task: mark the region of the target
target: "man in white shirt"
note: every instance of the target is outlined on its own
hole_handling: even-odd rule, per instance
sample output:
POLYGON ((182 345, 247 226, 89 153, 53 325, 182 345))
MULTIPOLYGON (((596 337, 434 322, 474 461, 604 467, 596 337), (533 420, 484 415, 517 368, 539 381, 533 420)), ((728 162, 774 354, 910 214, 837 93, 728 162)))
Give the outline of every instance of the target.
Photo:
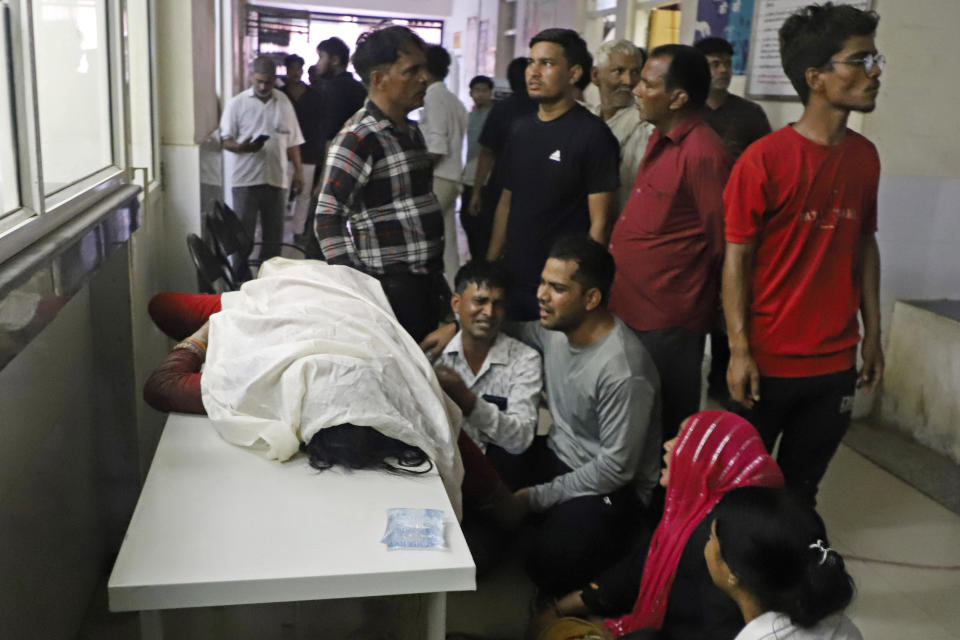
MULTIPOLYGON (((506 314, 506 294, 508 275, 502 266, 477 260, 468 263, 457 272, 451 305, 459 320, 460 328, 436 360, 435 371, 441 387, 463 412, 461 440, 465 434, 486 454, 491 469, 498 469, 503 464, 512 465, 523 464, 520 455, 529 448, 534 439, 538 415, 538 405, 542 387, 542 366, 539 352, 499 331, 506 314)), ((469 499, 478 492, 467 490, 462 528, 480 576, 499 562, 513 532, 495 511, 488 510, 489 503, 469 499)), ((464 478, 464 486, 487 487, 472 471, 464 478)), ((504 486, 501 495, 494 495, 492 502, 511 502, 509 490, 504 486)), ((465 462, 467 468, 475 467, 465 462)))
MULTIPOLYGON (((605 247, 581 234, 562 237, 551 247, 537 292, 540 320, 508 324, 507 330, 529 346, 542 353, 548 406, 554 422, 550 435, 536 438, 523 455, 492 461, 502 479, 515 493, 501 510, 517 524, 529 518, 536 525, 525 563, 532 580, 545 594, 561 596, 592 579, 618 559, 632 540, 659 477, 660 434, 660 383, 655 365, 636 335, 605 307, 616 266, 605 247)), ((420 344, 430 356, 453 336, 452 324, 435 331, 420 344)))
POLYGON ((640 111, 634 107, 633 90, 640 78, 640 73, 646 58, 645 52, 627 39, 604 43, 598 50, 591 73, 592 81, 598 88, 601 102, 594 112, 604 120, 620 144, 620 186, 617 193, 618 213, 622 211, 631 191, 653 127, 642 119, 640 111))
POLYGON ((440 45, 430 45, 426 53, 426 63, 429 79, 420 120, 420 126, 425 139, 427 150, 434 161, 433 190, 443 211, 444 227, 444 270, 448 281, 452 282, 459 266, 455 212, 456 201, 461 189, 462 151, 468 120, 466 109, 456 96, 446 88, 443 81, 448 73, 451 60, 449 53, 440 45))
POLYGON ((542 387, 542 367, 540 355, 532 348, 499 332, 505 317, 505 308, 507 275, 500 265, 472 260, 457 272, 451 305, 459 320, 460 328, 438 359, 436 370, 441 387, 458 404, 464 415, 462 428, 484 452, 490 444, 498 446, 510 454, 520 454, 528 448, 534 437, 537 422, 539 397, 542 387))
POLYGON ((234 155, 233 182, 232 194, 234 207, 251 237, 255 232, 258 215, 261 223, 263 245, 260 251, 260 258, 265 259, 279 255, 283 235, 284 213, 288 186, 299 192, 303 187, 303 174, 299 147, 304 141, 293 106, 283 92, 274 88, 276 68, 274 63, 267 55, 254 59, 251 69, 251 88, 231 98, 225 106, 220 123, 220 132, 223 148, 234 155), (288 167, 288 160, 293 166, 292 182, 288 167))

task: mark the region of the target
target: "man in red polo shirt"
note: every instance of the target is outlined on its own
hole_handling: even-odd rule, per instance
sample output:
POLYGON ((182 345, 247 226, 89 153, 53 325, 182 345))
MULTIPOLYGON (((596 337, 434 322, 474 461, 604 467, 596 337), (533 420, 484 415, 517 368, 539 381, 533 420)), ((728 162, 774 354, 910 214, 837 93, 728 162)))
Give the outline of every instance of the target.
POLYGON ((850 111, 869 112, 874 109, 884 57, 877 54, 874 39, 878 18, 875 13, 832 4, 805 6, 786 20, 780 31, 782 65, 805 106, 801 119, 765 137, 747 149, 736 164, 725 193, 727 250, 723 276, 723 302, 732 353, 727 377, 732 397, 750 409, 749 416, 770 450, 782 432, 778 460, 788 485, 814 504, 819 482, 849 425, 856 386, 874 389, 884 372, 880 338, 879 285, 879 252, 876 240, 879 160, 874 144, 846 127, 850 111), (863 369, 857 377, 858 308, 864 324, 863 369))
POLYGON ((720 138, 699 114, 708 94, 711 76, 706 57, 692 46, 666 45, 653 49, 634 92, 644 118, 655 127, 628 200, 614 228, 609 246, 617 267, 609 308, 637 333, 656 365, 661 379, 664 440, 674 437, 683 419, 699 410, 704 337, 712 328, 717 307, 720 269, 724 249, 722 192, 733 163, 720 138))

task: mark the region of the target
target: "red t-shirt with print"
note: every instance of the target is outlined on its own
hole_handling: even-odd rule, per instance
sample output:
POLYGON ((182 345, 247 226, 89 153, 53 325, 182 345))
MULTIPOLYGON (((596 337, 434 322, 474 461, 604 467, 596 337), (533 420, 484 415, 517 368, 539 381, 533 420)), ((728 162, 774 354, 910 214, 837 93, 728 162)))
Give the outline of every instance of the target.
POLYGON ((762 375, 777 377, 806 377, 842 371, 855 366, 859 331, 857 315, 860 302, 859 250, 862 236, 877 231, 877 194, 880 166, 879 157, 873 143, 850 129, 839 145, 825 146, 807 139, 789 125, 762 138, 748 148, 735 165, 724 193, 726 240, 732 243, 756 243, 749 323, 750 351, 762 375))

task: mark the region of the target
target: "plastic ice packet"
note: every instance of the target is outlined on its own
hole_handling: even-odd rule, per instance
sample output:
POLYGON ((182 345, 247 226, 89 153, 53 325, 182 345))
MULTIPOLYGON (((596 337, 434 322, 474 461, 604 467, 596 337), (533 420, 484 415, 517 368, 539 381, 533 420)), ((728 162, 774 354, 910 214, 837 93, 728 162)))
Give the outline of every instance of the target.
POLYGON ((392 508, 387 510, 387 523, 385 533, 381 541, 386 544, 389 550, 400 549, 446 549, 444 533, 443 511, 436 509, 406 508, 392 508))

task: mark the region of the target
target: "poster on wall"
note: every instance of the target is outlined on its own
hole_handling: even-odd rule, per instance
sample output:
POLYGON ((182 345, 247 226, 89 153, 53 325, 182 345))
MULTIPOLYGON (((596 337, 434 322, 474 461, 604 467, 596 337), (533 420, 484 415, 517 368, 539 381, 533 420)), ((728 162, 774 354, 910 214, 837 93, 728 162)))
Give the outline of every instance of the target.
MULTIPOLYGON (((756 0, 751 40, 752 44, 748 64, 746 93, 749 98, 763 99, 799 100, 795 90, 782 69, 780 56, 778 32, 785 19, 800 8, 810 4, 810 0, 756 0)), ((863 10, 872 9, 872 0, 838 0, 835 4, 847 4, 863 10)))
POLYGON ((732 59, 732 75, 744 75, 746 71, 750 41, 751 26, 754 10, 754 0, 699 0, 695 30, 695 41, 708 37, 720 37, 731 43, 734 51, 732 59))

